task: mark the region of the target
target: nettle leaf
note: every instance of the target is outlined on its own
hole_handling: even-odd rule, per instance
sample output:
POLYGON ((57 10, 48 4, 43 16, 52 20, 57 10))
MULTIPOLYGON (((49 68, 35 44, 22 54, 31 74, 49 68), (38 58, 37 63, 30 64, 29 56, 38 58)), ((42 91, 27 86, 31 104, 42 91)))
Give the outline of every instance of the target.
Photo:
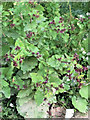
POLYGON ((10 84, 4 80, 1 81, 3 87, 4 86, 8 86, 10 84))
POLYGON ((9 86, 6 86, 2 88, 2 91, 6 98, 10 98, 11 94, 9 86))
POLYGON ((26 58, 21 65, 21 70, 23 71, 24 75, 25 73, 30 71, 35 68, 36 65, 37 67, 38 61, 35 57, 28 57, 30 58, 26 58))
POLYGON ((44 94, 42 90, 40 89, 38 89, 35 93, 34 98, 37 104, 38 105, 39 105, 43 102, 44 94))
POLYGON ((53 74, 50 75, 50 79, 49 80, 50 82, 54 82, 58 84, 61 84, 63 82, 59 79, 58 74, 53 73, 53 74))
POLYGON ((53 67, 58 70, 60 67, 60 63, 61 65, 60 61, 56 60, 55 57, 56 56, 53 56, 47 60, 48 66, 49 64, 52 68, 53 67))
POLYGON ((42 54, 44 58, 48 58, 49 57, 49 53, 44 47, 41 51, 41 55, 42 54))
POLYGON ((23 71, 19 71, 18 70, 17 75, 21 77, 21 79, 26 79, 30 78, 30 72, 25 72, 27 73, 23 74, 23 71))
POLYGON ((88 86, 82 86, 82 87, 79 91, 80 95, 85 98, 88 99, 88 86))
POLYGON ((18 38, 15 43, 15 47, 18 46, 22 48, 20 49, 25 48, 24 46, 24 42, 19 39, 21 38, 18 38))
POLYGON ((19 37, 20 35, 14 30, 10 31, 5 31, 4 33, 7 37, 11 38, 10 37, 14 39, 20 38, 19 37))
MULTIPOLYGON (((90 91, 90 84, 88 86, 88 91, 90 91)), ((90 98, 90 92, 88 94, 88 98, 90 98)))
POLYGON ((14 80, 14 84, 16 84, 20 86, 22 88, 24 84, 24 82, 17 74, 14 78, 13 76, 14 80))
POLYGON ((14 18, 13 23, 13 24, 18 25, 19 25, 23 22, 19 19, 21 18, 16 17, 18 18, 14 18))
POLYGON ((13 47, 14 47, 15 40, 12 39, 14 38, 8 38, 7 40, 10 46, 13 47))
POLYGON ((58 92, 57 90, 56 93, 57 94, 66 92, 65 91, 65 89, 63 88, 59 88, 58 92))
POLYGON ((21 76, 22 79, 26 79, 30 78, 30 74, 31 73, 27 72, 21 76))
POLYGON ((49 58, 47 62, 49 66, 50 65, 51 67, 55 67, 56 61, 55 62, 55 57, 54 56, 50 58, 49 58))
POLYGON ((32 51, 36 53, 39 52, 39 49, 35 46, 33 44, 29 44, 27 47, 27 49, 32 51))
POLYGON ((69 34, 66 34, 62 36, 65 42, 68 42, 69 34))
POLYGON ((52 70, 43 64, 41 62, 39 63, 39 69, 38 72, 37 72, 39 75, 44 76, 46 74, 47 70, 49 70, 49 74, 51 74, 51 72, 54 72, 54 70, 53 71, 51 71, 52 70), (51 71, 51 72, 50 72, 51 71))
POLYGON ((0 98, 2 98, 2 93, 0 93, 0 98))
POLYGON ((22 98, 23 98, 30 95, 32 93, 32 89, 29 87, 27 88, 19 91, 19 92, 17 96, 17 97, 22 98))
POLYGON ((83 25, 78 22, 77 23, 77 24, 81 30, 83 27, 83 25))
POLYGON ((47 19, 48 18, 46 18, 43 16, 39 16, 36 20, 37 25, 39 23, 41 23, 47 19))
POLYGON ((2 72, 2 78, 4 78, 11 79, 12 73, 13 75, 13 71, 12 67, 8 67, 4 68, 5 67, 1 68, 2 72))
POLYGON ((40 62, 39 65, 39 69, 41 69, 41 71, 44 67, 43 63, 40 62))
POLYGON ((52 31, 52 35, 53 39, 55 39, 57 35, 58 34, 54 31, 52 31))
POLYGON ((64 88, 65 90, 69 90, 70 88, 70 86, 66 84, 64 84, 64 88))
POLYGON ((42 76, 37 73, 31 73, 30 76, 31 74, 32 82, 34 83, 41 82, 39 81, 43 82, 44 80, 42 76))
POLYGON ((59 19, 60 21, 59 17, 55 17, 55 19, 54 17, 55 23, 59 23, 59 19))
POLYGON ((78 64, 76 64, 77 69, 78 68, 82 68, 82 65, 78 64))
POLYGON ((6 16, 7 15, 8 17, 9 13, 10 12, 4 11, 3 11, 3 16, 6 16))
MULTIPOLYGON (((53 104, 51 103, 56 103, 57 102, 56 97, 53 93, 54 92, 48 92, 45 96, 47 99, 49 104, 50 103, 53 104)), ((56 93, 56 92, 55 91, 55 93, 56 93)))
POLYGON ((10 48, 9 45, 2 43, 2 53, 1 51, 2 55, 3 56, 8 52, 10 48))
POLYGON ((44 7, 39 4, 35 7, 35 9, 40 11, 44 11, 44 7))
POLYGON ((82 45, 85 49, 86 52, 88 52, 88 46, 87 48, 88 44, 88 36, 85 41, 84 39, 82 42, 82 45))
POLYGON ((86 100, 87 99, 84 99, 80 97, 75 98, 77 97, 75 96, 73 96, 72 101, 72 103, 76 109, 78 109, 80 112, 85 113, 86 113, 87 109, 87 104, 88 104, 86 100))
POLYGON ((37 74, 41 75, 42 76, 46 73, 44 69, 46 67, 43 67, 43 69, 38 70, 37 74))
POLYGON ((85 76, 84 75, 80 75, 76 78, 81 79, 85 76))
POLYGON ((32 99, 32 94, 28 95, 30 96, 27 96, 20 98, 17 99, 17 105, 18 103, 20 107, 21 106, 26 103, 32 99))
MULTIPOLYGON (((33 32, 35 28, 36 30, 37 24, 36 22, 35 24, 35 21, 31 23, 29 23, 26 25, 25 26, 24 31, 32 31, 33 29, 33 32)), ((36 32, 37 31, 35 31, 35 32, 36 32)))

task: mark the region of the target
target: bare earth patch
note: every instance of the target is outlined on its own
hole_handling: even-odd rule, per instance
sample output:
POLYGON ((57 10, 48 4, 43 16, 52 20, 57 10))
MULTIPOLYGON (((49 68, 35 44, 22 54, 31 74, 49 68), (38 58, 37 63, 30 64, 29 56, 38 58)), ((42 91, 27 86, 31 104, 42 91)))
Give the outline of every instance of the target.
MULTIPOLYGON (((52 118, 65 118, 66 110, 64 108, 58 107, 54 107, 52 106, 51 110, 50 110, 52 118)), ((81 112, 76 112, 73 116, 72 118, 86 118, 90 119, 90 110, 89 112, 85 114, 79 113, 81 112)))

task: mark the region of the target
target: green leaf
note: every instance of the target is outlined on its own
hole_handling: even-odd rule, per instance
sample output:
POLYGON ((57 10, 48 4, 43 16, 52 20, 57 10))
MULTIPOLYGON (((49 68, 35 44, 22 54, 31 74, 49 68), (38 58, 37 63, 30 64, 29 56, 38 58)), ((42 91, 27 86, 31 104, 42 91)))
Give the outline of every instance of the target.
POLYGON ((9 45, 5 44, 2 44, 2 52, 1 53, 3 57, 7 52, 8 52, 10 48, 9 45))
POLYGON ((41 82, 39 81, 43 82, 44 80, 42 76, 37 73, 31 73, 30 76, 31 74, 32 82, 34 83, 41 82))
POLYGON ((27 57, 21 65, 21 70, 23 71, 24 75, 25 73, 30 71, 35 68, 36 65, 37 67, 38 61, 35 57, 29 57, 28 59, 27 57))
POLYGON ((18 100, 18 104, 21 106, 26 103, 32 99, 32 95, 27 96, 23 97, 22 97, 18 99, 16 100, 18 100))
POLYGON ((41 51, 41 55, 42 54, 44 58, 48 58, 49 57, 49 53, 44 47, 41 51))
POLYGON ((24 48, 24 42, 22 41, 18 38, 15 43, 15 47, 18 46, 22 48, 20 49, 24 48))
POLYGON ((30 73, 28 72, 24 73, 26 74, 22 74, 21 78, 23 79, 27 79, 30 78, 30 73))
POLYGON ((77 25, 80 26, 78 27, 82 29, 83 27, 83 25, 78 22, 77 21, 77 25))
POLYGON ((57 35, 58 34, 54 31, 52 31, 52 35, 53 39, 55 39, 57 35))
POLYGON ((2 73, 2 78, 3 78, 11 79, 12 73, 13 75, 13 71, 12 67, 7 67, 5 68, 4 66, 2 69, 1 67, 2 73))
POLYGON ((24 75, 22 71, 18 71, 17 75, 21 77, 21 79, 26 79, 30 78, 30 72, 26 72, 24 75))
POLYGON ((15 39, 19 38, 20 34, 19 36, 19 33, 18 33, 14 30, 10 31, 5 31, 4 34, 8 37, 10 38, 11 36, 14 40, 15 39))
POLYGON ((32 51, 36 53, 39 52, 39 49, 35 46, 33 44, 29 44, 27 47, 27 49, 32 51))
POLYGON ((66 34, 62 36, 65 42, 68 42, 69 34, 66 34))
POLYGON ((61 84, 62 82, 59 78, 57 74, 54 73, 50 75, 50 77, 49 81, 54 83, 61 84))
POLYGON ((55 23, 59 23, 59 19, 60 21, 59 17, 55 17, 55 19, 54 17, 55 23))
POLYGON ((29 24, 25 25, 24 31, 33 31, 31 30, 36 29, 37 25, 35 22, 31 22, 33 23, 27 23, 29 24))
POLYGON ((47 60, 48 66, 49 64, 52 68, 53 67, 58 70, 60 68, 60 64, 61 64, 57 59, 56 61, 55 56, 53 56, 47 60))
POLYGON ((55 67, 56 62, 54 56, 50 58, 49 57, 47 64, 48 62, 48 65, 52 66, 50 67, 55 67))
POLYGON ((7 15, 8 17, 9 13, 10 12, 5 11, 4 13, 3 11, 3 16, 6 16, 7 15))
MULTIPOLYGON (((88 86, 88 91, 90 91, 90 84, 88 86)), ((88 97, 90 100, 90 92, 88 93, 88 97)))
POLYGON ((34 97, 37 104, 38 105, 39 105, 43 102, 44 94, 42 91, 42 89, 41 91, 40 89, 36 91, 34 97))
POLYGON ((17 74, 14 78, 13 76, 14 80, 14 83, 18 85, 22 88, 24 84, 24 82, 17 74))
POLYGON ((58 92, 57 90, 56 93, 56 94, 63 93, 64 93, 65 89, 63 88, 59 88, 58 92))
POLYGON ((2 93, 0 93, 0 98, 2 98, 2 93))
POLYGON ((18 25, 20 25, 22 21, 21 20, 20 18, 14 18, 13 23, 13 24, 18 25))
POLYGON ((70 88, 70 86, 66 84, 64 84, 64 88, 65 90, 69 90, 70 88))
POLYGON ((44 11, 44 7, 40 5, 38 5, 34 8, 40 11, 44 11))
POLYGON ((88 86, 82 86, 82 87, 79 91, 80 95, 85 98, 88 99, 88 86))
POLYGON ((23 98, 30 95, 32 91, 32 89, 30 87, 19 91, 18 95, 17 96, 17 97, 22 98, 23 98))
POLYGON ((4 80, 2 80, 2 86, 8 86, 9 85, 8 82, 7 82, 4 80))
POLYGON ((11 93, 10 92, 10 88, 7 86, 6 86, 2 88, 2 91, 6 98, 10 98, 11 93))
POLYGON ((87 109, 87 103, 86 99, 84 99, 80 97, 75 98, 77 97, 75 96, 73 96, 72 101, 72 103, 76 109, 78 109, 80 112, 85 113, 86 113, 87 109))
POLYGON ((41 104, 38 106, 35 101, 36 100, 28 99, 28 102, 26 98, 26 101, 23 99, 25 103, 22 105, 18 104, 18 99, 17 102, 17 109, 20 114, 21 115, 25 118, 48 118, 48 113, 47 112, 49 108, 47 103, 48 101, 46 103, 46 101, 41 104))
POLYGON ((78 64, 76 64, 77 69, 78 68, 82 68, 82 65, 78 64))

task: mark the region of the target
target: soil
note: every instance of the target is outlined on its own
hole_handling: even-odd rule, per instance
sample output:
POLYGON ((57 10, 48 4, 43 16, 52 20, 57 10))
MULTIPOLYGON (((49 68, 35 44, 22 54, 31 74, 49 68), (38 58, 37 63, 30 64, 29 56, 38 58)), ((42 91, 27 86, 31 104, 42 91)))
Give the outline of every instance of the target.
MULTIPOLYGON (((56 107, 52 106, 50 110, 51 114, 51 118, 65 118, 66 110, 65 109, 60 107, 56 107)), ((90 119, 90 110, 88 113, 84 114, 83 114, 79 112, 75 112, 75 113, 72 118, 85 118, 86 120, 86 118, 90 119)))

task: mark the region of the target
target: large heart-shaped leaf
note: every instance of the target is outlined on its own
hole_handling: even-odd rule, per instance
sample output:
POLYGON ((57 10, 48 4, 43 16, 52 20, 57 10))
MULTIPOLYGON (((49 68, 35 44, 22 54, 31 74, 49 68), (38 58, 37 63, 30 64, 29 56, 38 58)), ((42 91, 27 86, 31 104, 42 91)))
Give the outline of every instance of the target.
POLYGON ((24 74, 29 71, 30 71, 35 68, 36 65, 37 67, 38 61, 35 57, 29 57, 31 58, 26 58, 21 66, 21 70, 22 70, 24 74))
POLYGON ((54 82, 58 84, 61 84, 62 82, 59 78, 57 74, 53 73, 50 75, 50 77, 49 81, 52 82, 54 82))
POLYGON ((38 105, 39 105, 43 102, 44 94, 41 89, 41 92, 40 89, 37 91, 36 90, 34 97, 37 104, 38 105))
POLYGON ((31 74, 32 82, 35 83, 42 81, 43 83, 44 80, 42 76, 37 73, 31 73, 30 76, 31 74))
POLYGON ((2 69, 1 67, 2 73, 2 78, 5 78, 10 79, 13 73, 12 69, 13 71, 12 67, 7 67, 5 68, 4 66, 2 69))
POLYGON ((27 88, 19 91, 19 92, 17 96, 17 97, 22 98, 23 98, 30 95, 32 91, 30 88, 30 87, 27 88))
POLYGON ((87 107, 87 103, 86 99, 84 99, 80 97, 75 98, 77 97, 75 96, 73 96, 72 101, 72 103, 76 109, 77 109, 81 112, 84 113, 86 113, 87 107))
POLYGON ((4 88, 3 86, 2 91, 6 98, 10 98, 11 92, 10 91, 10 87, 8 86, 5 87, 4 88))
POLYGON ((28 102, 23 103, 23 105, 18 104, 18 100, 17 103, 17 109, 20 114, 21 115, 25 117, 23 118, 48 118, 48 113, 47 112, 49 108, 48 107, 48 103, 46 102, 44 102, 38 106, 37 105, 35 101, 31 99, 29 99, 28 102))
POLYGON ((83 86, 79 91, 80 95, 85 98, 88 99, 88 86, 83 86))

